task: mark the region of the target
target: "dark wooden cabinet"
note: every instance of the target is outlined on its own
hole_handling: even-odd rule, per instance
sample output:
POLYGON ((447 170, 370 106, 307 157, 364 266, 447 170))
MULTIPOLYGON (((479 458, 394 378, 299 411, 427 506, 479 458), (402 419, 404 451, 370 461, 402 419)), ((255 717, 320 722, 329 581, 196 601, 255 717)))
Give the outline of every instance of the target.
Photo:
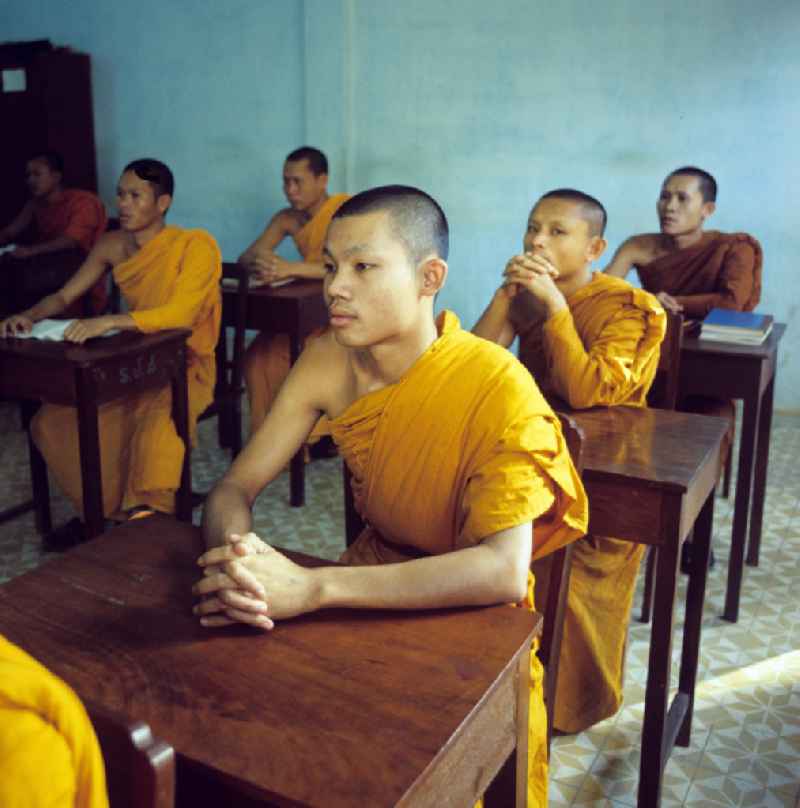
POLYGON ((0 119, 3 123, 3 147, 0 152, 0 226, 11 220, 29 197, 25 181, 25 162, 36 151, 51 149, 62 153, 65 163, 64 182, 66 186, 97 191, 97 180, 92 101, 90 56, 62 48, 54 48, 48 40, 0 44, 0 74, 2 78, 2 91, 0 95, 0 119))

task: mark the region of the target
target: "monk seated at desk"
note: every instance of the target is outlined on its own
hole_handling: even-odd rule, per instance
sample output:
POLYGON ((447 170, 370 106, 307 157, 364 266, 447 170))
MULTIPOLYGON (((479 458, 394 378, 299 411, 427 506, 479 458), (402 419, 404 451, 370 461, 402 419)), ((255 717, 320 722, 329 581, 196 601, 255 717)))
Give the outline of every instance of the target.
MULTIPOLYGON (((652 295, 616 278, 592 272, 591 265, 605 250, 606 211, 597 199, 569 188, 546 193, 531 211, 523 241, 523 253, 512 257, 505 266, 504 281, 475 327, 473 332, 508 348, 519 336, 519 356, 546 395, 564 400, 572 409, 621 405, 643 407, 658 364, 660 346, 667 323, 663 309, 652 295)), ((637 574, 644 546, 612 538, 589 535, 575 544, 563 637, 553 726, 563 732, 579 732, 614 714, 621 707, 624 657, 628 625, 637 574)), ((532 566, 543 598, 549 574, 547 558, 532 566)))
MULTIPOLYGON (((326 156, 317 149, 305 145, 287 155, 283 170, 283 189, 290 206, 277 212, 259 237, 239 258, 239 262, 250 269, 256 279, 265 284, 295 279, 322 279, 324 275, 322 251, 326 233, 332 217, 347 198, 347 194, 327 195, 328 165, 326 156), (276 255, 274 251, 286 237, 291 237, 302 257, 302 261, 290 261, 276 255)), ((280 387, 289 372, 290 356, 288 335, 260 333, 248 347, 244 362, 244 372, 250 408, 250 430, 252 434, 258 429, 269 411, 280 387)), ((314 442, 327 432, 322 426, 312 434, 310 442, 314 442)), ((321 329, 310 336, 320 336, 321 329)))
MULTIPOLYGON (((329 331, 309 344, 289 374, 264 422, 207 499, 202 527, 209 550, 200 560, 205 572, 194 592, 205 597, 195 609, 204 626, 222 626, 239 622, 268 630, 285 618, 329 607, 415 609, 512 603, 533 609, 533 579, 529 572, 530 558, 544 555, 582 535, 587 523, 587 502, 556 418, 526 370, 512 355, 462 330, 455 315, 445 310, 434 320, 434 300, 447 278, 448 227, 438 203, 419 190, 403 186, 387 186, 356 195, 338 210, 329 229, 325 249, 325 292, 331 316, 329 331), (368 526, 340 559, 347 567, 300 568, 252 533, 252 502, 298 449, 322 414, 329 416, 332 436, 353 473, 355 504, 368 526)), ((529 806, 546 802, 546 722, 541 693, 542 667, 531 654, 529 806)))
MULTIPOLYGON (((63 188, 64 165, 62 156, 55 152, 42 152, 34 155, 26 164, 26 176, 31 198, 12 222, 0 229, 0 246, 9 245, 22 238, 30 244, 16 246, 0 266, 0 293, 2 313, 9 313, 27 304, 21 276, 40 271, 44 266, 42 260, 31 261, 51 254, 55 260, 59 254, 73 251, 87 255, 105 230, 107 221, 103 202, 94 194, 85 190, 63 188), (5 300, 11 302, 7 309, 5 300)), ((91 303, 94 313, 101 313, 105 308, 107 300, 106 278, 102 278, 91 288, 91 303)), ((25 278, 35 291, 37 287, 36 279, 25 278)), ((43 294, 39 283, 39 297, 43 294)))
MULTIPOLYGON (((66 340, 81 343, 115 329, 148 333, 171 328, 187 328, 193 331, 187 340, 189 417, 190 431, 194 434, 197 418, 212 400, 215 380, 215 347, 219 333, 221 314, 220 282, 222 264, 217 244, 208 232, 165 225, 165 217, 172 201, 174 182, 170 169, 158 160, 144 159, 131 162, 123 171, 117 190, 120 230, 104 234, 74 277, 62 289, 27 310, 0 323, 0 337, 29 331, 35 321, 61 313, 110 269, 129 307, 129 313, 77 320, 65 331, 66 340)), ((180 484, 184 447, 171 418, 171 392, 169 387, 136 394, 99 406, 99 425, 103 503, 105 517, 119 520, 146 511, 175 512, 174 496, 180 484)), ((79 513, 82 509, 82 490, 76 409, 45 403, 32 421, 32 435, 54 476, 79 513)), ((76 519, 49 538, 55 548, 82 538, 82 524, 76 519)))
MULTIPOLYGON (((716 210, 717 182, 710 173, 695 167, 683 167, 672 172, 664 181, 657 204, 661 232, 634 235, 621 245, 605 273, 623 278, 634 267, 644 288, 656 295, 666 308, 683 313, 687 318, 701 320, 715 307, 751 312, 761 299, 762 251, 757 240, 745 233, 728 234, 715 231, 704 231, 704 222, 716 210)), ((726 417, 732 424, 736 419, 733 401, 693 396, 680 399, 678 407, 685 411, 726 417)), ((682 567, 688 571, 691 542, 685 542, 682 567)), ((731 429, 722 450, 723 459, 729 455, 733 438, 731 429)))

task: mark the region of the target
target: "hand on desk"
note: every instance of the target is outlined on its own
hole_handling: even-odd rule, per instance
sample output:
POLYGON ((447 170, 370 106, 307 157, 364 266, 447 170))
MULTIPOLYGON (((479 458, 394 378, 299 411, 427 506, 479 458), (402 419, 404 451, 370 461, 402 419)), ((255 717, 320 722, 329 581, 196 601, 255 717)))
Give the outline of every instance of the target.
POLYGON ((683 306, 673 297, 665 292, 659 292, 656 296, 663 307, 668 311, 674 313, 679 313, 683 311, 683 306))
POLYGON ((296 564, 250 532, 244 536, 231 535, 225 545, 211 549, 199 558, 198 563, 204 570, 204 578, 193 587, 193 593, 205 597, 194 609, 194 613, 200 616, 202 625, 212 627, 243 623, 268 630, 274 627, 274 620, 287 618, 315 610, 317 606, 317 591, 311 571, 296 564))
POLYGON ((1 321, 0 322, 0 338, 11 337, 21 333, 29 333, 33 327, 33 321, 29 318, 23 315, 13 315, 1 321))
POLYGON ((292 263, 277 255, 271 253, 264 256, 259 256, 252 259, 248 265, 254 277, 264 283, 271 283, 277 281, 284 280, 293 277, 292 268, 292 263))
POLYGON ((77 320, 70 325, 64 332, 64 340, 81 344, 87 340, 102 335, 111 330, 115 327, 108 317, 103 316, 87 319, 77 320))

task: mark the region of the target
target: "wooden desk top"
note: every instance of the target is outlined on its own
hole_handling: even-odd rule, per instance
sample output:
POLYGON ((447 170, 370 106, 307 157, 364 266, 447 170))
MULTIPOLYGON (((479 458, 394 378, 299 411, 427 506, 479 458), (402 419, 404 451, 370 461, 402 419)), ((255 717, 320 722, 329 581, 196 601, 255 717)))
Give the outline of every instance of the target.
POLYGON ((107 337, 93 339, 82 345, 70 342, 34 339, 0 338, 0 354, 28 357, 42 362, 53 361, 64 362, 78 366, 87 366, 108 360, 146 351, 178 339, 184 339, 192 333, 190 329, 171 329, 149 334, 133 332, 123 332, 107 337))
MULTIPOLYGON (((187 761, 213 770, 251 796, 277 800, 282 804, 390 806, 420 786, 454 746, 479 704, 491 703, 496 681, 513 667, 542 623, 538 615, 505 606, 418 613, 327 611, 284 622, 265 635, 245 627, 216 630, 202 629, 192 614, 191 586, 199 574, 194 562, 202 547, 198 529, 164 517, 153 517, 124 525, 0 587, 0 631, 60 675, 85 699, 145 721, 187 761)), ((460 765, 470 773, 458 778, 448 769, 451 783, 481 776, 472 740, 460 765)))
MULTIPOLYGON (((248 296, 257 296, 285 300, 300 299, 322 295, 323 289, 323 281, 315 279, 296 279, 290 283, 275 287, 267 285, 248 288, 248 296)), ((236 296, 236 290, 231 288, 223 287, 223 296, 236 296)))

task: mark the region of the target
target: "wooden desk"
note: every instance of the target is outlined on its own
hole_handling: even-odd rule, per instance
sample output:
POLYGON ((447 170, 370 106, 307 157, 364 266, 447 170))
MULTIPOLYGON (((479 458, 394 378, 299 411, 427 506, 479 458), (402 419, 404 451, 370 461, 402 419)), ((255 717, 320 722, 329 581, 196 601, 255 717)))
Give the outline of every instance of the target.
MULTIPOLYGON (((148 723, 155 735, 174 747, 178 761, 178 794, 184 805, 252 805, 267 801, 290 806, 470 806, 488 785, 522 733, 518 762, 525 764, 529 646, 542 621, 538 615, 505 606, 416 613, 331 610, 280 623, 273 632, 263 634, 249 628, 203 629, 192 614, 191 585, 198 579, 199 530, 158 515, 128 523, 0 587, 0 631, 66 680, 83 699, 148 723)), ((310 565, 324 562, 289 553, 295 559, 310 565)))
POLYGON ((738 616, 748 518, 750 510, 750 535, 746 562, 757 567, 758 563, 766 486, 778 344, 785 331, 786 325, 776 323, 765 343, 759 346, 747 346, 716 343, 696 338, 684 338, 680 370, 680 394, 739 399, 743 399, 743 415, 735 496, 734 513, 725 606, 723 618, 736 623, 738 616), (750 509, 752 487, 752 511, 750 509))
MULTIPOLYGON (((93 340, 84 345, 31 339, 0 339, 0 396, 18 400, 34 399, 77 407, 84 514, 87 532, 90 537, 103 533, 104 525, 98 426, 98 405, 131 393, 171 383, 173 412, 177 430, 186 447, 180 488, 176 496, 176 511, 180 519, 191 520, 190 452, 185 340, 190 331, 182 328, 147 335, 129 332, 93 340)), ((43 488, 34 487, 34 501, 44 499, 49 512, 46 476, 43 488)))
POLYGON ((714 490, 720 464, 720 448, 728 423, 720 418, 669 411, 617 407, 570 413, 585 435, 583 446, 583 479, 589 500, 589 532, 658 546, 656 586, 642 736, 638 798, 639 808, 659 808, 664 769, 674 744, 689 746, 713 514, 714 490), (693 566, 688 586, 678 693, 668 706, 674 614, 680 547, 694 526, 693 566))
MULTIPOLYGON (((294 364, 301 353, 304 341, 315 329, 325 326, 328 321, 328 314, 322 293, 323 281, 305 280, 291 283, 277 288, 261 287, 249 290, 246 323, 247 328, 271 334, 284 333, 288 335, 290 348, 290 364, 294 364)), ((292 459, 290 467, 290 504, 295 507, 304 505, 304 474, 305 466, 303 448, 292 459)), ((223 326, 233 327, 235 320, 234 303, 236 294, 229 290, 223 290, 223 326)))

